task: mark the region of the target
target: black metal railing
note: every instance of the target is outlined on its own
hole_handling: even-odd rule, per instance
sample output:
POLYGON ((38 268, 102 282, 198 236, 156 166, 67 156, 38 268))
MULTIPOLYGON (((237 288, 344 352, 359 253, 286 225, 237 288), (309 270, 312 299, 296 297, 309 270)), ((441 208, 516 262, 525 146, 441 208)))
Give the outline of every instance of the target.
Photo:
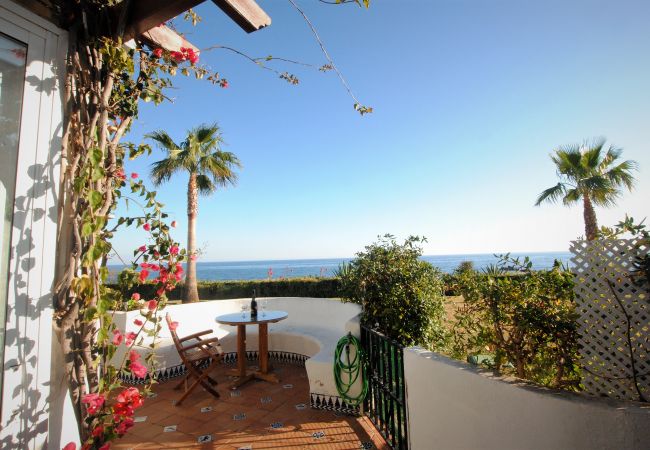
POLYGON ((366 372, 368 383, 368 392, 364 405, 364 409, 377 429, 385 439, 392 449, 401 450, 408 450, 408 435, 407 408, 404 375, 403 352, 404 347, 380 333, 362 325, 361 329, 362 345, 367 359, 366 372))

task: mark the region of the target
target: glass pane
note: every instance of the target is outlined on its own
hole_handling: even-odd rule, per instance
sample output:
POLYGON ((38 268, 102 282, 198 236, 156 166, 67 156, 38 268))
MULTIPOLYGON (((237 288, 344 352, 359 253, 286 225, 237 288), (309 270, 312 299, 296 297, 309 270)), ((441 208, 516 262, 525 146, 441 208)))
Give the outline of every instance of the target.
POLYGON ((2 217, 0 224, 2 231, 0 238, 0 393, 2 386, 2 378, 4 358, 4 346, 6 315, 8 271, 10 245, 17 163, 21 113, 26 64, 27 47, 23 44, 0 34, 0 210, 2 217))

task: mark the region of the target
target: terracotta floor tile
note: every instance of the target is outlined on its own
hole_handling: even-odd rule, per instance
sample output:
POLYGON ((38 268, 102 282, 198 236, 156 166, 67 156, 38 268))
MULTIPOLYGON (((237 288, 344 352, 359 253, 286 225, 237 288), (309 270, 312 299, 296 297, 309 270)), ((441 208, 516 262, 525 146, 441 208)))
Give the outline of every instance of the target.
POLYGON ((182 396, 182 390, 177 391, 173 389, 179 381, 173 380, 155 385, 153 389, 157 396, 146 401, 143 407, 136 412, 136 417, 147 416, 147 421, 136 424, 126 437, 115 442, 112 448, 141 450, 160 449, 202 449, 235 450, 250 445, 252 449, 322 450, 329 449, 360 449, 362 442, 372 442, 376 449, 388 449, 387 445, 368 419, 337 415, 330 411, 314 410, 309 407, 309 385, 304 368, 292 365, 274 364, 281 382, 274 384, 255 380, 240 387, 240 396, 232 397, 229 385, 231 381, 223 367, 210 374, 219 382, 217 389, 221 398, 216 399, 199 387, 188 396, 181 406, 174 406, 172 402, 182 396), (198 436, 210 434, 213 442, 199 445, 198 436), (161 432, 166 425, 177 425, 177 431, 166 433, 161 432), (245 414, 245 419, 234 421, 234 415, 245 414), (306 404, 305 409, 297 410, 295 404, 306 404), (200 412, 205 407, 213 408, 208 412, 200 412), (284 388, 286 384, 293 385, 290 389, 284 388), (272 401, 262 402, 267 396, 272 401), (271 427, 275 423, 279 428, 271 427))

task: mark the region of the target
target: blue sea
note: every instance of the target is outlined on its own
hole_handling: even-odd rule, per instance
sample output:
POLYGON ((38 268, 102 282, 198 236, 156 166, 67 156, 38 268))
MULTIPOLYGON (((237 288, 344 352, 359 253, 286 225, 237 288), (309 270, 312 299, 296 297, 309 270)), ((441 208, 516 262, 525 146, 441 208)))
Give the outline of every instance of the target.
MULTIPOLYGON (((351 258, 335 258, 331 259, 266 260, 260 261, 216 262, 197 262, 197 279, 207 281, 236 280, 244 280, 291 278, 311 276, 322 277, 332 277, 343 262, 349 262, 351 258)), ((425 256, 421 258, 447 273, 451 273, 462 261, 472 261, 476 269, 481 269, 498 261, 494 254, 465 254, 461 255, 437 255, 425 256)), ((568 265, 571 256, 569 252, 540 252, 536 253, 510 253, 514 257, 530 256, 534 269, 550 269, 556 259, 568 265)), ((125 266, 109 264, 110 279, 114 280, 116 275, 125 266)))

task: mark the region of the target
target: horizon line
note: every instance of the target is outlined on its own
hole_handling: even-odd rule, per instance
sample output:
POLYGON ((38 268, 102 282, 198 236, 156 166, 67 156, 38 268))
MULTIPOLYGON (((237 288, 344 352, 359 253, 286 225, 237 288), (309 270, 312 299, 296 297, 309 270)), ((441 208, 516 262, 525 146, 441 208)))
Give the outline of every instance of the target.
MULTIPOLYGON (((355 256, 351 257, 347 256, 345 257, 320 257, 298 258, 270 259, 244 259, 222 260, 197 260, 197 263, 231 263, 254 262, 283 261, 312 261, 333 259, 331 260, 342 259, 351 260, 357 257, 355 256)), ((529 255, 551 253, 571 253, 567 250, 550 250, 546 251, 533 251, 529 252, 521 251, 499 252, 473 253, 461 253, 439 254, 424 254, 420 256, 422 257, 462 256, 483 256, 490 255, 490 256, 506 254, 523 255, 529 255)), ((125 265, 120 262, 112 265, 125 265)))

